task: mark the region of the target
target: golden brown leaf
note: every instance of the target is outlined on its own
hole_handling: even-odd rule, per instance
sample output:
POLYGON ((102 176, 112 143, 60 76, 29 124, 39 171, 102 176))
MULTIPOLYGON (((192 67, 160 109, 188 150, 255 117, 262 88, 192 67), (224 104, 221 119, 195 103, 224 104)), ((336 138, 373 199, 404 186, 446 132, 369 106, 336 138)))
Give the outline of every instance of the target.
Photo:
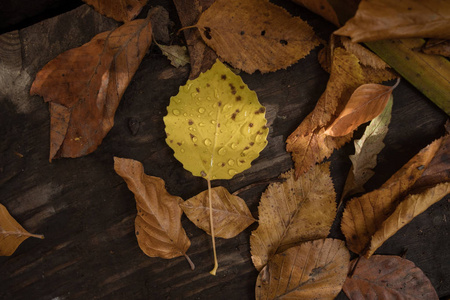
POLYGON ((346 278, 349 265, 350 255, 343 241, 334 239, 323 239, 302 243, 301 245, 291 248, 282 253, 276 255, 269 261, 267 265, 260 273, 257 279, 256 288, 256 299, 334 299, 341 290, 346 278))
POLYGON ((98 12, 106 16, 114 19, 120 22, 127 22, 133 20, 141 11, 148 1, 149 0, 82 0, 86 3, 90 5, 98 12))
POLYGON ((45 236, 41 235, 32 234, 25 230, 9 213, 5 206, 0 203, 0 256, 8 256, 12 255, 21 243, 29 237, 33 237, 43 239, 45 236))
POLYGON ((430 162, 442 143, 442 138, 435 141, 423 149, 417 154, 378 189, 357 198, 353 198, 347 205, 342 217, 341 228, 346 238, 348 248, 357 254, 370 256, 367 252, 369 248, 372 236, 379 230, 381 225, 395 210, 402 197, 414 184, 424 171, 424 169, 430 162))
POLYGON ((354 260, 349 264, 353 265, 357 262, 357 265, 352 276, 347 278, 342 289, 350 300, 361 299, 373 300, 377 299, 394 300, 412 299, 423 300, 421 299, 437 300, 438 296, 430 281, 422 271, 412 262, 397 256, 379 255, 375 255, 368 259, 361 257, 358 262, 358 258, 354 260))
POLYGON ((334 33, 340 35, 351 36, 353 42, 371 41, 398 38, 425 37, 445 39, 450 39, 450 2, 439 0, 430 0, 426 1, 408 0, 399 1, 383 0, 372 1, 370 0, 362 0, 357 11, 355 16, 351 19, 342 27, 334 33))
MULTIPOLYGON (((237 196, 232 195, 223 187, 219 186, 212 189, 211 191, 212 197, 213 219, 215 236, 228 239, 236 236, 255 221, 244 200, 237 196)), ((210 227, 208 195, 208 191, 206 190, 180 204, 180 206, 188 218, 198 227, 202 229, 207 233, 210 234, 210 227)))
POLYGON ((339 27, 340 25, 338 18, 334 9, 328 0, 291 0, 294 2, 303 6, 307 8, 311 11, 321 16, 328 21, 339 27))
POLYGON ((389 67, 384 61, 375 54, 360 44, 352 42, 349 38, 342 36, 341 35, 340 40, 346 50, 351 53, 355 55, 359 60, 362 65, 374 68, 375 69, 385 69, 389 67))
POLYGON ((210 8, 203 12, 195 26, 198 28, 203 39, 221 58, 228 62, 234 67, 249 73, 259 70, 263 73, 274 71, 288 67, 307 55, 319 42, 310 26, 299 18, 291 16, 288 12, 266 0, 249 0, 245 1, 235 0, 216 0, 210 8))
POLYGON ((431 39, 427 41, 427 42, 421 49, 423 53, 435 55, 441 55, 449 58, 450 56, 450 41, 449 39, 445 40, 437 39, 431 39))
POLYGON ((121 176, 125 181, 129 189, 134 193, 137 207, 137 215, 135 221, 135 233, 140 247, 145 254, 151 257, 159 257, 168 259, 184 255, 193 269, 193 265, 186 253, 190 246, 190 242, 181 224, 182 211, 178 204, 183 200, 179 197, 170 195, 165 188, 165 182, 160 178, 151 176, 144 174, 144 170, 142 164, 136 160, 114 157, 114 168, 117 174, 121 176))
POLYGON ((259 209, 259 227, 252 233, 250 240, 252 259, 256 269, 260 270, 276 254, 293 245, 310 240, 325 238, 328 234, 336 214, 335 193, 329 170, 329 162, 316 166, 297 180, 294 179, 294 169, 282 175, 287 180, 282 183, 275 183, 270 185, 261 197, 259 209))
POLYGON ((362 85, 355 90, 345 106, 343 110, 330 126, 326 129, 325 134, 332 136, 345 136, 357 129, 358 126, 375 118, 383 111, 393 91, 400 81, 398 81, 393 87, 376 84, 366 84, 362 85))
POLYGON ((148 49, 151 42, 151 25, 148 19, 129 22, 113 31, 109 31, 98 34, 92 40, 81 47, 69 50, 61 54, 51 61, 38 72, 29 94, 38 94, 44 97, 45 101, 50 103, 49 107, 51 118, 50 141, 50 162, 53 158, 62 157, 79 157, 90 153, 95 150, 112 127, 114 122, 114 115, 120 100, 126 88, 148 49))

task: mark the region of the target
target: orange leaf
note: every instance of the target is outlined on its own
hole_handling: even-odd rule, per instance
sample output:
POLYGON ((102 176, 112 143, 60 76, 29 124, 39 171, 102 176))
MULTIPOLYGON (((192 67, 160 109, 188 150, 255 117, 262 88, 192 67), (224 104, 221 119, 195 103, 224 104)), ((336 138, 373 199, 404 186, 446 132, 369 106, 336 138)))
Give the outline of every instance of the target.
POLYGON ((167 259, 181 256, 185 256, 193 269, 193 265, 186 253, 191 244, 181 224, 182 211, 178 204, 183 200, 179 197, 170 195, 165 188, 165 184, 162 179, 144 174, 143 165, 136 160, 114 157, 114 169, 125 181, 129 189, 134 193, 137 207, 137 215, 135 221, 135 233, 140 247, 145 254, 151 257, 159 257, 167 259))
POLYGON ((78 48, 69 50, 61 54, 51 61, 38 72, 29 94, 38 94, 44 97, 45 101, 50 103, 49 107, 51 118, 50 141, 50 162, 53 158, 62 157, 79 157, 90 153, 95 150, 112 127, 114 122, 114 115, 123 94, 126 88, 152 42, 151 25, 149 19, 131 21, 114 30, 101 33, 96 36, 89 42, 78 48))
MULTIPOLYGON (((412 262, 397 256, 379 255, 375 255, 368 259, 361 257, 359 260, 352 276, 347 278, 342 289, 350 300, 357 299, 383 299, 387 300, 402 299, 415 299, 419 300, 426 299, 438 299, 438 296, 430 281, 422 271, 412 262)), ((354 265, 358 259, 351 261, 351 265, 354 265)))
POLYGON ((366 84, 362 85, 355 90, 341 113, 327 129, 326 128, 325 134, 333 136, 344 136, 356 130, 358 126, 375 118, 383 111, 389 99, 394 88, 399 84, 399 79, 393 87, 376 84, 366 84))
POLYGON ((216 0, 200 17, 196 25, 205 43, 215 50, 219 57, 230 63, 234 67, 251 74, 259 69, 262 73, 274 71, 288 67, 307 55, 319 42, 315 35, 313 30, 308 24, 297 17, 293 17, 284 9, 265 0, 216 0))
POLYGON ((0 256, 8 256, 12 255, 21 243, 29 237, 33 237, 42 239, 45 237, 42 235, 38 235, 32 234, 25 230, 9 213, 5 206, 0 203, 0 256))
POLYGON ((126 22, 130 21, 136 17, 141 11, 148 1, 149 0, 82 0, 86 3, 94 7, 96 11, 106 16, 114 19, 120 22, 126 22))

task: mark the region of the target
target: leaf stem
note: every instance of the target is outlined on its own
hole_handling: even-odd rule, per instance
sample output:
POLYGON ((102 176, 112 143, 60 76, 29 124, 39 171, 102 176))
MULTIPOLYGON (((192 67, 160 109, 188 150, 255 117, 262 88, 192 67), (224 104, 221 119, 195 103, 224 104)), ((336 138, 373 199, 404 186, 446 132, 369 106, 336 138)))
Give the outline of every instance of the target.
POLYGON ((35 238, 44 239, 44 235, 38 234, 33 234, 28 232, 18 231, 7 231, 1 230, 0 233, 3 234, 7 235, 24 236, 33 237, 35 238))
POLYGON ((218 264, 216 251, 215 242, 215 237, 213 220, 212 209, 212 203, 211 188, 211 184, 210 179, 208 174, 207 180, 208 186, 208 196, 210 215, 210 229, 211 233, 213 250, 214 260, 214 267, 210 272, 210 274, 215 275, 218 268, 218 264))
POLYGON ((199 28, 195 25, 190 25, 192 26, 186 26, 181 28, 177 31, 177 35, 179 35, 181 31, 183 31, 187 29, 199 28))
POLYGON ((189 264, 191 268, 191 270, 194 270, 195 269, 195 265, 187 254, 184 254, 185 257, 189 264))

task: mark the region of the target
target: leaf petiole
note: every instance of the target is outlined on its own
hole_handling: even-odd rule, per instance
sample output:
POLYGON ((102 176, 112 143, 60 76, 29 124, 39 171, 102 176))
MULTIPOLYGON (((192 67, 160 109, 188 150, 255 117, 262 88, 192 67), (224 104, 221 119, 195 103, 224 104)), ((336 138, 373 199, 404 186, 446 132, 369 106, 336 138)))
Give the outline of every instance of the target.
POLYGON ((207 178, 208 188, 208 198, 210 214, 210 225, 212 241, 214 260, 214 267, 210 272, 210 274, 215 275, 218 268, 218 264, 216 251, 215 242, 215 237, 213 221, 212 208, 212 203, 211 188, 211 184, 209 174, 207 178))

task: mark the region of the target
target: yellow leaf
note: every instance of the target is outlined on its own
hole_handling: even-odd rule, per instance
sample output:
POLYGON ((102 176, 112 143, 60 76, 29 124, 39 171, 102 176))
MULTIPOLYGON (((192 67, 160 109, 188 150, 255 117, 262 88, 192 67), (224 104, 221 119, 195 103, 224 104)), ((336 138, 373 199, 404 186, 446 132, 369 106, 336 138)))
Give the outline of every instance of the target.
MULTIPOLYGON (((214 218, 215 236, 227 239, 236 236, 255 221, 244 200, 237 196, 232 195, 223 187, 219 186, 211 189, 212 197, 213 217, 214 218)), ((209 234, 211 234, 209 216, 208 191, 204 191, 199 194, 191 198, 180 204, 181 207, 188 218, 198 227, 202 229, 209 234)))
POLYGON ((346 279, 349 267, 350 255, 343 241, 335 239, 322 239, 309 242, 305 242, 298 246, 289 249, 282 253, 275 255, 265 268, 261 271, 257 279, 256 288, 256 299, 327 299, 332 300, 339 294, 346 279))
POLYGON ((236 174, 248 169, 253 161, 267 144, 268 127, 266 127, 265 108, 260 105, 255 92, 250 90, 240 77, 236 75, 218 60, 213 67, 194 80, 188 80, 185 86, 180 87, 179 93, 171 99, 167 114, 164 118, 167 137, 166 142, 175 152, 175 156, 192 175, 212 179, 230 179, 236 174))
POLYGON ((218 55, 234 67, 249 73, 259 70, 263 73, 285 68, 296 62, 307 55, 315 46, 319 45, 319 41, 311 27, 298 17, 293 17, 284 9, 265 0, 216 0, 200 17, 196 26, 206 44, 215 50, 218 55))
POLYGON ((288 179, 282 183, 275 183, 270 185, 262 196, 259 208, 259 227, 252 234, 250 239, 252 259, 256 269, 260 270, 277 253, 281 252, 288 247, 304 241, 324 238, 328 235, 336 213, 335 193, 329 170, 329 162, 316 166, 311 170, 303 175, 296 181, 293 169, 282 176, 288 179))
POLYGON ((32 234, 25 230, 9 213, 5 206, 0 203, 0 256, 8 256, 12 255, 21 243, 29 237, 33 237, 43 239, 45 236, 41 235, 32 234))

